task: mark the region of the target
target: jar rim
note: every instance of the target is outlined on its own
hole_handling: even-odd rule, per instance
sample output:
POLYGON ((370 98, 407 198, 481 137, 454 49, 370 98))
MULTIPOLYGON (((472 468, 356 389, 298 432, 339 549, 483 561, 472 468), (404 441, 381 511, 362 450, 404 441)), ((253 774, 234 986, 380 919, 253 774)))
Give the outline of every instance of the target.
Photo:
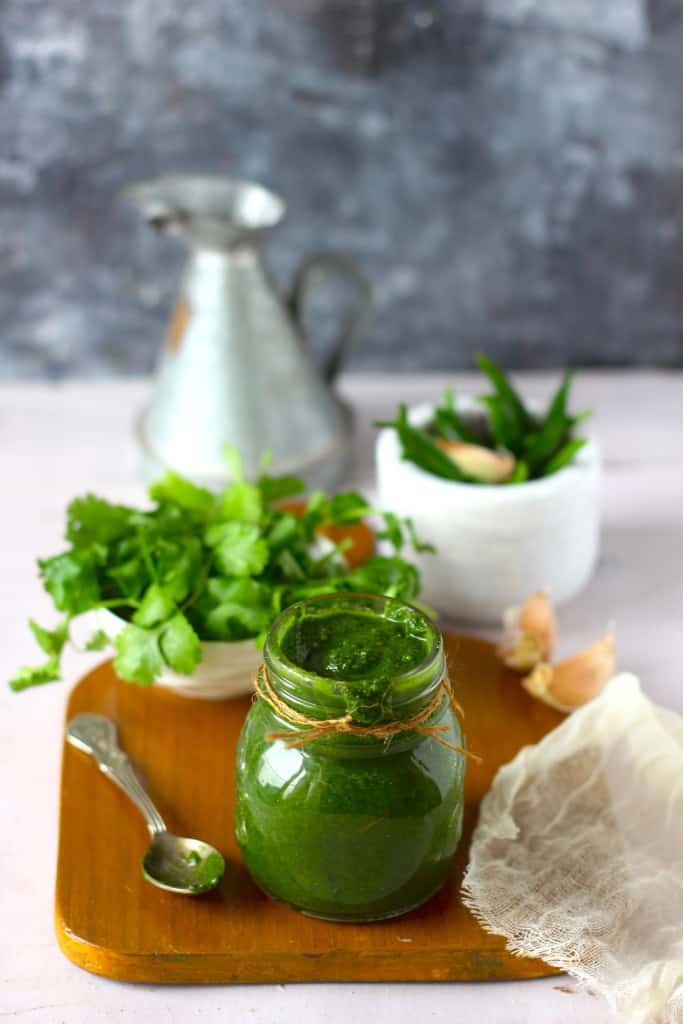
POLYGON ((264 658, 273 685, 286 701, 299 708, 304 708, 314 717, 326 717, 332 711, 345 713, 347 709, 343 695, 344 681, 330 676, 322 675, 296 664, 282 650, 280 643, 296 618, 301 618, 304 609, 321 609, 320 618, 325 617, 324 609, 326 605, 345 611, 357 612, 365 610, 386 619, 405 617, 409 613, 419 618, 421 624, 425 626, 429 648, 424 658, 411 668, 389 677, 387 690, 392 711, 405 718, 431 696, 442 680, 445 668, 443 641, 438 627, 421 609, 401 599, 368 593, 344 592, 316 596, 297 603, 284 610, 271 625, 264 646, 264 658))

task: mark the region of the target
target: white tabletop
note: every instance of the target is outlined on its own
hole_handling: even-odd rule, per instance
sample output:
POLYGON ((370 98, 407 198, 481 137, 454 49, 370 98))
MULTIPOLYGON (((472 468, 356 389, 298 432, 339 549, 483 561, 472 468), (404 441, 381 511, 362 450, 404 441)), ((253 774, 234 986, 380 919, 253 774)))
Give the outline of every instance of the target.
MULTIPOLYGON (((14 695, 3 685, 19 664, 35 662, 37 653, 25 623, 29 615, 47 624, 55 617, 35 575, 34 558, 60 550, 65 503, 75 494, 89 490, 119 501, 138 501, 144 496, 131 424, 150 386, 145 381, 85 382, 58 384, 0 384, 0 740, 0 877, 2 881, 3 926, 0 930, 0 1017, 38 1024, 125 1022, 164 1024, 217 1021, 340 1024, 350 1019, 380 1023, 477 1021, 481 1024, 606 1024, 617 1020, 602 999, 582 992, 566 977, 511 983, 280 985, 171 987, 122 984, 95 977, 70 964, 57 949, 52 923, 62 725, 68 688, 99 656, 67 656, 65 682, 14 695)), ((683 616, 683 376, 670 373, 580 373, 575 386, 576 405, 596 409, 592 429, 601 441, 605 458, 603 545, 598 574, 586 592, 560 611, 560 643, 567 652, 598 637, 609 620, 615 620, 620 667, 639 673, 646 691, 658 701, 683 712, 679 663, 683 616)), ((442 376, 347 376, 341 387, 358 414, 356 486, 372 490, 372 419, 390 413, 398 400, 421 401, 439 394, 447 379, 442 376)), ((557 374, 519 376, 528 394, 546 395, 557 374)), ((471 375, 454 375, 447 380, 462 392, 478 385, 471 375)))

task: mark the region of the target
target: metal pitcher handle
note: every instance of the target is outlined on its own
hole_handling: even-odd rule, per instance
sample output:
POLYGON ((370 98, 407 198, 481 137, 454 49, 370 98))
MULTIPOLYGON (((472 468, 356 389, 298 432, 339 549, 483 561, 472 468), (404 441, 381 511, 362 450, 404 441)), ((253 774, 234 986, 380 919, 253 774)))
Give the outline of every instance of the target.
POLYGON ((321 368, 324 379, 328 384, 332 384, 357 340, 361 329, 368 316, 372 301, 372 292, 370 284, 354 262, 349 258, 337 254, 317 253, 307 258, 298 271, 294 281, 289 307, 294 320, 300 327, 303 308, 310 288, 315 284, 315 279, 322 280, 337 276, 349 279, 356 285, 358 292, 358 300, 347 313, 338 336, 324 360, 321 368))

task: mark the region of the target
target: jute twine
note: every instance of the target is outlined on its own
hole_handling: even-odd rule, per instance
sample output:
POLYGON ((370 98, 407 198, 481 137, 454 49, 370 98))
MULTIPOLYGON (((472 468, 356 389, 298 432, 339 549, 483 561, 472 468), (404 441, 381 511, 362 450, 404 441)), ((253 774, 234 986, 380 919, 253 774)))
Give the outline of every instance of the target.
POLYGON ((362 725, 355 722, 350 714, 328 719, 313 719, 301 713, 282 700, 273 688, 265 664, 261 664, 255 676, 254 684, 257 695, 275 711, 277 715, 295 726, 306 728, 306 733, 293 739, 290 732, 269 732, 265 738, 269 741, 284 739, 288 748, 300 747, 314 740, 334 734, 346 734, 360 736, 372 736, 382 739, 388 739, 400 733, 412 731, 431 737, 443 746, 455 752, 479 761, 480 757, 450 742, 442 735, 450 730, 448 725, 426 725, 427 720, 439 709, 444 698, 448 700, 455 713, 464 717, 463 710, 456 699, 445 674, 430 701, 416 714, 403 720, 393 720, 373 725, 362 725))

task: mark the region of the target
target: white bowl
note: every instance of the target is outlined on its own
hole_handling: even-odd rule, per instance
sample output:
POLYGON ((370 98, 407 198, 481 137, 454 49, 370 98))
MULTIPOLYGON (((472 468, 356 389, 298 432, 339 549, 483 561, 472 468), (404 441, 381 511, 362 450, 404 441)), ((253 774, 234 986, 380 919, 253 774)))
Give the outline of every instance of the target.
MULTIPOLYGON (((256 645, 253 639, 243 641, 229 642, 207 641, 201 643, 202 658, 192 675, 180 675, 166 666, 154 684, 162 686, 182 696, 211 700, 242 697, 253 692, 253 678, 263 659, 262 649, 256 645)), ((106 609, 97 613, 100 625, 112 639, 126 626, 125 620, 106 609)))
MULTIPOLYGON (((478 485, 446 480, 423 471, 413 463, 402 459, 400 442, 394 429, 382 429, 376 442, 376 465, 379 505, 413 520, 420 538, 436 545, 437 555, 423 554, 414 557, 422 576, 421 599, 451 617, 468 622, 497 622, 507 607, 520 603, 534 590, 547 589, 557 604, 574 596, 586 585, 594 570, 598 554, 600 507, 600 458, 597 444, 591 438, 570 465, 546 478, 515 485, 478 485)), ((426 403, 409 410, 409 420, 418 427, 429 423, 435 406, 426 403)), ((472 399, 459 398, 458 408, 465 412, 478 408, 472 399)))

